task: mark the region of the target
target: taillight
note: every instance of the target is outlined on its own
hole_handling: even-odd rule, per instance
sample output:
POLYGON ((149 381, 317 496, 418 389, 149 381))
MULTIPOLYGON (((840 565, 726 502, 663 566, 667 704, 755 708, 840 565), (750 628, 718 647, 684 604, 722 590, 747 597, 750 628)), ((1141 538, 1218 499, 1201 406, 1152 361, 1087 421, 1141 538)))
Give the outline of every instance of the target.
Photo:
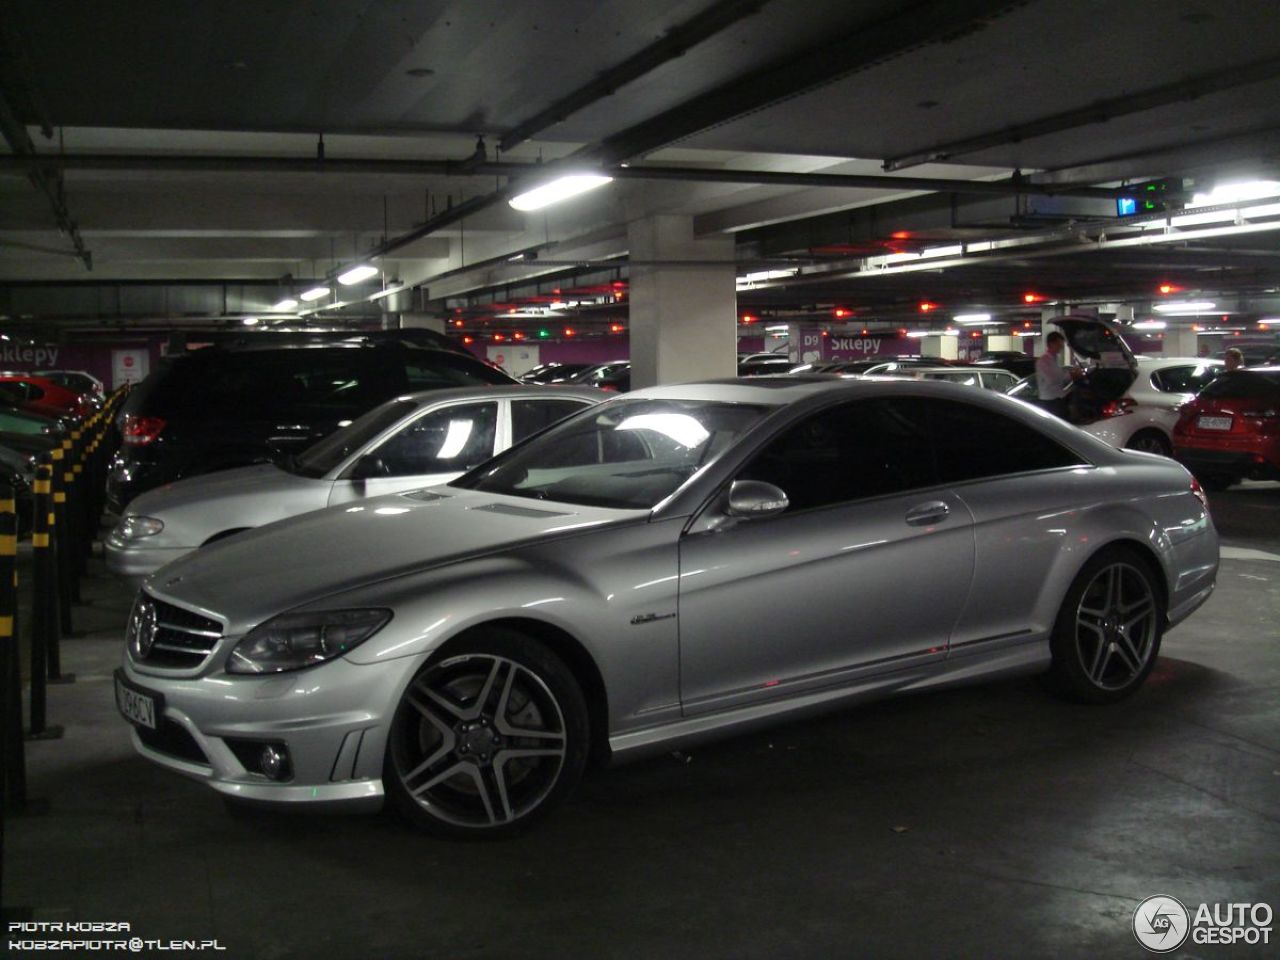
POLYGON ((1208 505, 1207 495, 1199 482, 1193 477, 1190 484, 1190 491, 1207 509, 1208 505))
POLYGON ((1108 418, 1127 414, 1131 412, 1136 405, 1136 401, 1128 397, 1123 397, 1118 399, 1109 401, 1103 406, 1100 412, 1101 418, 1108 418))
POLYGON ((161 418, 140 416, 132 414, 126 414, 123 419, 122 428, 122 442, 126 445, 140 446, 149 444, 156 440, 166 425, 166 421, 161 418))
POLYGON ((598 385, 598 389, 609 392, 619 392, 619 389, 617 385, 610 383, 602 383, 598 385))

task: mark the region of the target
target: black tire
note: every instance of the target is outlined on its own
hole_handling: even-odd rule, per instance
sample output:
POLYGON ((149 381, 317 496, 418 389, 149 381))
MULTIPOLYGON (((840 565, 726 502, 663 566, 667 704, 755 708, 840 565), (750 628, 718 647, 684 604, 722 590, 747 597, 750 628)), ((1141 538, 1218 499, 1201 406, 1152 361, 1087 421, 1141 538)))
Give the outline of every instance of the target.
POLYGON ((1052 663, 1047 676, 1051 688, 1072 700, 1097 704, 1114 702, 1129 696, 1141 686, 1155 664, 1163 631, 1162 592, 1150 564, 1133 549, 1117 546, 1104 549, 1091 558, 1078 573, 1066 595, 1057 618, 1051 640, 1052 663))
POLYGON ((1172 456, 1172 446, 1166 437, 1158 431, 1149 429, 1140 431, 1132 437, 1126 445, 1127 449, 1158 454, 1167 457, 1172 456))
POLYGON ((548 813, 570 793, 582 776, 589 749, 588 713, 583 695, 570 670, 545 644, 508 629, 488 628, 461 641, 427 663, 408 686, 392 720, 384 764, 384 785, 389 802, 414 825, 433 835, 458 838, 485 838, 517 834, 548 813))

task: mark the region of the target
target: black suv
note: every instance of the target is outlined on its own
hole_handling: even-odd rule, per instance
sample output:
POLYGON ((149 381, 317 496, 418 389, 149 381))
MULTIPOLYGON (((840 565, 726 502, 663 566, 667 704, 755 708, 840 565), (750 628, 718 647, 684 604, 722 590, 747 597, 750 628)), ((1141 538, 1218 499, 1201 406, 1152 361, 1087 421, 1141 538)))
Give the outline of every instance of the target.
POLYGON ((404 393, 441 388, 515 383, 510 376, 461 351, 390 340, 362 339, 337 343, 213 346, 168 358, 130 393, 118 421, 122 443, 108 474, 107 495, 110 507, 119 513, 139 493, 181 478, 268 460, 275 454, 302 449, 384 401, 404 393))

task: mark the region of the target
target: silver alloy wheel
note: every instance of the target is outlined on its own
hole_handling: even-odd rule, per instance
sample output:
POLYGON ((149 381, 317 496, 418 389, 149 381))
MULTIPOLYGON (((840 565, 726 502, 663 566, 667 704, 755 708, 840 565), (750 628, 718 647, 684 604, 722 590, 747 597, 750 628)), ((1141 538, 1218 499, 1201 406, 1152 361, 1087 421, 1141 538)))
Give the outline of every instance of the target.
POLYGON ((466 654, 441 661, 416 677, 406 692, 394 727, 391 754, 395 773, 407 794, 429 816, 456 826, 482 829, 510 824, 538 808, 555 787, 565 762, 567 746, 566 721, 560 705, 543 679, 527 667, 508 658, 490 654, 466 654))
POLYGON ((1127 561, 1116 561, 1101 567, 1085 588, 1075 614, 1075 641, 1081 667, 1089 681, 1099 690, 1116 691, 1123 689, 1144 672, 1153 654, 1159 630, 1157 599, 1148 575, 1127 561))

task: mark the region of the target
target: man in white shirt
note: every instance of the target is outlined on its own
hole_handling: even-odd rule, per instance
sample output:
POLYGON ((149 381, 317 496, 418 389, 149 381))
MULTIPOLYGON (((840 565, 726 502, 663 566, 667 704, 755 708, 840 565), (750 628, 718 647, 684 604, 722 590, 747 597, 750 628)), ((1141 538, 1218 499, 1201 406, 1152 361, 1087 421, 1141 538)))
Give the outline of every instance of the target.
POLYGON ((1055 331, 1047 334, 1045 351, 1036 361, 1037 394, 1041 405, 1056 415, 1064 419, 1068 419, 1068 409, 1066 395, 1073 382, 1081 375, 1081 371, 1074 367, 1063 367, 1058 360, 1065 345, 1065 337, 1059 332, 1055 331))

